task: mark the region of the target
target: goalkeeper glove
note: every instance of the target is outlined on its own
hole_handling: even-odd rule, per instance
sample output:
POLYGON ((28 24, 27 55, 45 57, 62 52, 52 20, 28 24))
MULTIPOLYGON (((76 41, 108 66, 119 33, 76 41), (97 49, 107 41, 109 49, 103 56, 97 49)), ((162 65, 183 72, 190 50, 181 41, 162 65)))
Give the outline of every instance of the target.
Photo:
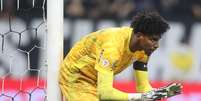
POLYGON ((180 94, 181 94, 181 91, 182 87, 180 83, 173 83, 167 86, 152 90, 146 93, 142 94, 142 101, 154 101, 159 100, 170 97, 180 94))

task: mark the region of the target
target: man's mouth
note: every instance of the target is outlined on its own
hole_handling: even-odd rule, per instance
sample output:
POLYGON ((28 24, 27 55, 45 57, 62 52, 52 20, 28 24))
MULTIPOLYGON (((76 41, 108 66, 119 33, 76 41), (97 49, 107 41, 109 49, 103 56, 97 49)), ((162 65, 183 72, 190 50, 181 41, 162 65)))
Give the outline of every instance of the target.
POLYGON ((154 52, 152 51, 155 51, 155 49, 150 49, 146 52, 150 55, 150 54, 154 52))

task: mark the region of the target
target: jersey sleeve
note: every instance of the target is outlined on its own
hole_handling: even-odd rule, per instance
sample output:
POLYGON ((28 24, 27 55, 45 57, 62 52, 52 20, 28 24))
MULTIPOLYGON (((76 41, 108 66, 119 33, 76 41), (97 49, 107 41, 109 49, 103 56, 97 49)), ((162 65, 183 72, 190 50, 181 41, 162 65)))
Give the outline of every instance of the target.
POLYGON ((107 100, 112 101, 110 100, 114 101, 113 100, 117 101, 121 100, 122 101, 127 101, 128 99, 128 94, 124 92, 118 90, 114 88, 113 87, 113 71, 108 71, 104 72, 100 71, 98 73, 98 88, 97 86, 98 90, 97 88, 98 94, 98 96, 100 100, 105 100, 109 101, 107 100))
POLYGON ((148 72, 147 71, 135 70, 134 73, 136 81, 136 91, 142 93, 143 92, 147 92, 153 89, 149 81, 148 76, 148 72))

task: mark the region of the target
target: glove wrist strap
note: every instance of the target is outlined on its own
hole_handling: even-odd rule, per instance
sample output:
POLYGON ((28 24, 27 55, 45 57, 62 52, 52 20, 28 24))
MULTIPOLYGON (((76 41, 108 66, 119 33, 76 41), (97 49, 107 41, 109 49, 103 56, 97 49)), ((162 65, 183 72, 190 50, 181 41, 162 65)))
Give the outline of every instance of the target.
POLYGON ((138 61, 137 61, 133 63, 133 68, 136 70, 147 71, 147 63, 142 62, 138 61))

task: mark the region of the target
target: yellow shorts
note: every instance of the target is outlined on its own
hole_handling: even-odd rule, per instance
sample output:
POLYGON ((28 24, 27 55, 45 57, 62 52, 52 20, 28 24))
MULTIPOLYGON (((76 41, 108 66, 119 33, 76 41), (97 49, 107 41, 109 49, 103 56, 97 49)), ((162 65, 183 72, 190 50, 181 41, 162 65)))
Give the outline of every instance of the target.
POLYGON ((87 82, 87 80, 83 77, 82 76, 82 75, 78 73, 73 73, 66 70, 61 70, 60 72, 59 79, 59 83, 62 93, 65 97, 67 100, 68 101, 99 101, 99 99, 97 95, 97 91, 96 84, 91 84, 93 83, 87 82))
POLYGON ((63 94, 67 100, 68 101, 99 101, 99 100, 96 94, 96 91, 84 91, 84 89, 81 89, 85 86, 79 86, 78 90, 76 86, 76 88, 72 87, 69 87, 65 85, 61 84, 60 83, 60 87, 61 89, 63 94))

